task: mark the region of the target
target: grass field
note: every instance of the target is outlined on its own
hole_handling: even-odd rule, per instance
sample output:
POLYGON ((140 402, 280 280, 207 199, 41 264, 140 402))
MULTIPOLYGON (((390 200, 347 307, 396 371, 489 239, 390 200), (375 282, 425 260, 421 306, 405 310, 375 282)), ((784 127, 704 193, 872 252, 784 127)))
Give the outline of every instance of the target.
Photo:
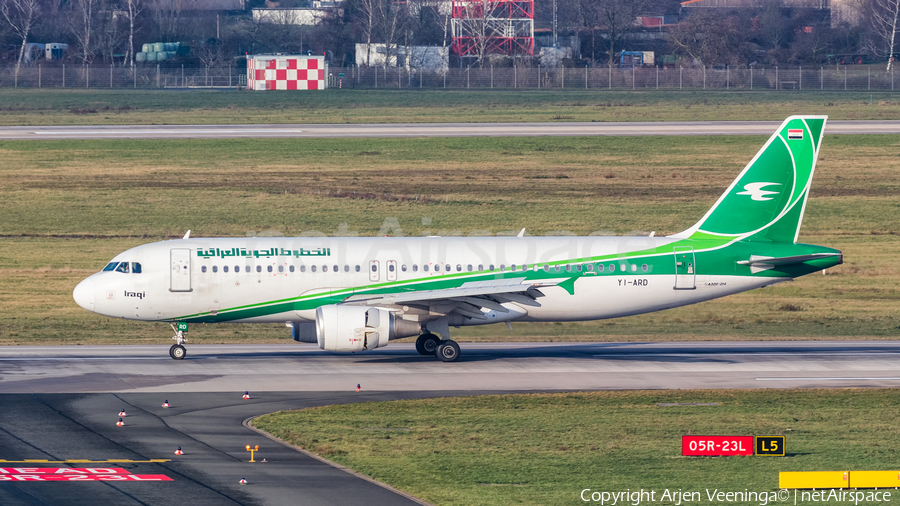
MULTIPOLYGON (((897 462, 896 389, 868 390, 672 391, 601 392, 491 396, 355 404, 272 414, 255 419, 252 424, 276 436, 437 505, 556 505, 581 503, 582 489, 601 491, 656 490, 659 498, 664 490, 700 491, 702 504, 717 504, 707 500, 706 490, 743 491, 778 491, 778 471, 896 470, 897 462), (681 436, 685 434, 708 435, 786 435, 786 457, 681 457, 681 436), (718 403, 713 406, 662 406, 658 403, 718 403)), ((734 504, 766 504, 758 501, 739 501, 734 504)))
MULTIPOLYGON (((171 332, 167 325, 108 320, 80 309, 71 298, 72 287, 122 250, 147 242, 181 236, 191 228, 195 237, 319 233, 379 234, 387 218, 397 218, 405 235, 469 235, 513 233, 524 227, 531 234, 667 234, 683 230, 697 221, 762 145, 763 137, 718 137, 426 139, 276 139, 141 141, 17 141, 0 144, 0 307, 0 344, 165 343, 171 332)), ((800 240, 843 249, 846 263, 828 273, 695 306, 623 319, 573 324, 515 324, 513 333, 503 326, 464 329, 453 334, 458 340, 525 340, 840 339, 891 339, 900 336, 896 314, 900 291, 897 287, 900 217, 897 170, 900 136, 828 136, 825 140, 800 240)), ((289 337, 282 325, 209 325, 191 332, 199 342, 283 342, 289 337)))
POLYGON ((254 92, 234 90, 154 90, 6 89, 0 95, 0 125, 156 124, 281 123, 532 122, 579 121, 782 120, 790 114, 827 114, 833 119, 895 119, 900 117, 900 92, 874 92, 672 91, 544 90, 330 90, 308 93, 276 92, 254 92))

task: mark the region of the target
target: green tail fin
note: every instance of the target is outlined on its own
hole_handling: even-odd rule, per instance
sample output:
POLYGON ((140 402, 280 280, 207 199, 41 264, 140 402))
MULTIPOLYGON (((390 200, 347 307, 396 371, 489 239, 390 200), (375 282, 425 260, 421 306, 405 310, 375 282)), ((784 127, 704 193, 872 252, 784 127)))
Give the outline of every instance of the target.
POLYGON ((823 116, 792 116, 786 119, 716 203, 696 225, 673 237, 687 238, 699 234, 793 243, 797 240, 827 117, 823 116))

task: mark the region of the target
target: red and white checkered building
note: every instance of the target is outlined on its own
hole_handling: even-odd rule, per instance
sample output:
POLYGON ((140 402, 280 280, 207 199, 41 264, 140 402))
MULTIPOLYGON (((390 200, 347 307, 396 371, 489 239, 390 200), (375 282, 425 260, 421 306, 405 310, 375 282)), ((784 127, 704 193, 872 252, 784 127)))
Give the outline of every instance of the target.
POLYGON ((327 85, 327 65, 323 56, 312 56, 298 55, 286 56, 264 55, 249 55, 247 59, 247 89, 254 90, 308 90, 325 89, 327 85))

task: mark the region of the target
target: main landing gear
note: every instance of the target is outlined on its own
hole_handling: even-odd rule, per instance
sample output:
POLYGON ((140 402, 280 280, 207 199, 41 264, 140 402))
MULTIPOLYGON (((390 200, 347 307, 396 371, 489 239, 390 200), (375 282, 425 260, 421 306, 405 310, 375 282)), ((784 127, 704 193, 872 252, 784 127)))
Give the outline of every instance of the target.
POLYGON ((172 325, 173 330, 175 330, 176 334, 172 339, 176 341, 176 344, 174 344, 170 347, 169 354, 172 359, 180 360, 185 358, 186 354, 186 349, 184 345, 182 345, 186 342, 185 331, 176 329, 174 325, 172 325))
POLYGON ((435 355, 438 360, 445 362, 454 362, 460 357, 460 347, 454 340, 442 340, 438 335, 430 333, 420 335, 416 342, 416 350, 423 355, 435 355))

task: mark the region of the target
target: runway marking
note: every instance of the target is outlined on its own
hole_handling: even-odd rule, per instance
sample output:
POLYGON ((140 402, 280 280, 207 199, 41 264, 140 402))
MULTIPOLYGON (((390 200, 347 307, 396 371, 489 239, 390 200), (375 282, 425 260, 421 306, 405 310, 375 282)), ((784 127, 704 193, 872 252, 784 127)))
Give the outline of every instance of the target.
POLYGON ((0 459, 0 463, 162 463, 171 462, 171 459, 158 459, 142 460, 120 459, 96 460, 77 459, 57 460, 36 459, 14 460, 10 460, 0 459))
POLYGON ((900 380, 900 377, 757 377, 756 381, 828 381, 851 380, 900 380))

